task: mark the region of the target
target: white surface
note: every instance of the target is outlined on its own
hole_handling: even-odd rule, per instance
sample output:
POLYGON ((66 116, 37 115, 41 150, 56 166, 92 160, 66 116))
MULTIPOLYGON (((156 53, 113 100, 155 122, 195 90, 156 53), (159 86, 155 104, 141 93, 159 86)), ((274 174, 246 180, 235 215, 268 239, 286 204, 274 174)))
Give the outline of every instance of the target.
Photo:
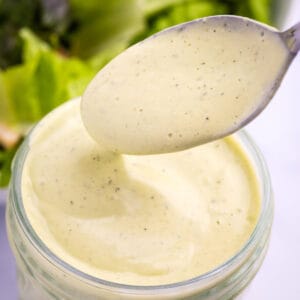
MULTIPOLYGON (((266 158, 272 178, 275 200, 275 217, 269 250, 265 261, 262 267, 251 286, 244 300, 300 300, 300 294, 300 55, 297 56, 289 70, 279 90, 267 109, 257 118, 247 128, 266 158)), ((287 28, 300 21, 300 1, 294 1, 283 29, 287 28)))

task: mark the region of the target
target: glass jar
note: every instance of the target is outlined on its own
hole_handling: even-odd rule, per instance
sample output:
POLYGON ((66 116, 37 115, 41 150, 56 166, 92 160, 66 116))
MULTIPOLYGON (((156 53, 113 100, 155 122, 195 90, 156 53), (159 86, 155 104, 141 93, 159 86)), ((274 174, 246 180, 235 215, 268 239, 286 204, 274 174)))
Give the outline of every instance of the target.
POLYGON ((273 200, 270 179, 266 165, 258 149, 248 135, 244 132, 240 132, 234 135, 242 146, 254 166, 260 185, 262 204, 258 222, 250 238, 239 252, 230 259, 212 271, 189 280, 172 284, 153 286, 137 286, 121 284, 106 281, 86 274, 68 264, 51 252, 34 231, 27 217, 22 203, 21 186, 22 167, 29 149, 28 144, 29 136, 19 150, 15 158, 13 166, 13 176, 10 184, 9 195, 9 201, 7 207, 7 225, 10 242, 17 262, 19 293, 20 299, 29 300, 67 299, 71 300, 82 299, 88 300, 97 299, 116 299, 120 300, 129 299, 156 299, 160 300, 167 299, 196 299, 215 300, 220 299, 224 300, 238 298, 251 281, 259 269, 265 256, 267 250, 273 216, 273 200))

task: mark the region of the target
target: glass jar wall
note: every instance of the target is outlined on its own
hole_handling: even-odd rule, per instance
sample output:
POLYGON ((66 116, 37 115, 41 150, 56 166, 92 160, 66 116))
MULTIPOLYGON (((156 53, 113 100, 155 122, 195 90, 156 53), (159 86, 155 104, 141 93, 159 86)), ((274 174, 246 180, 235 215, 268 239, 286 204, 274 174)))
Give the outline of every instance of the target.
POLYGON ((259 219, 254 231, 242 249, 233 257, 222 265, 210 272, 186 281, 172 284, 155 286, 137 286, 114 283, 90 276, 76 269, 62 260, 49 250, 36 234, 27 218, 22 201, 21 186, 22 169, 29 148, 28 144, 29 136, 20 149, 15 159, 13 167, 13 176, 10 186, 7 210, 7 224, 10 243, 17 261, 19 293, 20 299, 29 300, 68 299, 72 300, 81 299, 116 299, 121 300, 126 299, 196 299, 215 300, 220 299, 225 300, 234 298, 241 294, 251 281, 259 269, 266 254, 273 217, 273 201, 270 180, 266 166, 261 155, 253 142, 246 133, 241 132, 235 135, 253 163, 260 185, 262 204, 259 219))

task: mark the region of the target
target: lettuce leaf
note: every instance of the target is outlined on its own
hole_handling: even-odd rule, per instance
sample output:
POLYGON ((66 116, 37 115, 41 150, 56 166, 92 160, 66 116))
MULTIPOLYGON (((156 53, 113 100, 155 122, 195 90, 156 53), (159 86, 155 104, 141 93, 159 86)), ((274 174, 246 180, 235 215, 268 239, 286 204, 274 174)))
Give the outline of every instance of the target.
POLYGON ((11 169, 10 171, 12 161, 17 149, 21 142, 21 139, 18 144, 13 148, 11 149, 5 150, 0 147, 0 188, 2 187, 6 187, 8 184, 10 179, 11 169))
POLYGON ((90 65, 77 58, 68 58, 53 50, 45 43, 38 38, 28 29, 22 29, 20 35, 24 43, 23 64, 12 67, 0 73, 0 84, 1 106, 0 118, 1 122, 18 125, 22 127, 37 121, 43 116, 57 106, 67 100, 75 97, 81 95, 84 89, 96 72, 90 65))
POLYGON ((70 34, 71 53, 82 58, 88 58, 103 51, 107 53, 111 49, 120 48, 122 50, 127 47, 134 36, 145 29, 144 16, 141 7, 141 0, 129 0, 125 1, 121 0, 108 1, 90 0, 80 1, 82 0, 70 0, 71 14, 75 23, 79 25, 77 30, 70 34), (123 48, 119 46, 123 44, 123 48))

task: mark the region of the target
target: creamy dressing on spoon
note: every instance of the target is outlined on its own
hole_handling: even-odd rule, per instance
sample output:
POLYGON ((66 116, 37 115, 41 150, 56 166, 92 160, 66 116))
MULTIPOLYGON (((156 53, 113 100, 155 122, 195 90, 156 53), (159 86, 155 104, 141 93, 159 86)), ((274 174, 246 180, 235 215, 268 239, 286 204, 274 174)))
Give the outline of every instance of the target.
POLYGON ((142 154, 171 152, 189 148, 213 140, 231 133, 242 123, 247 123, 252 112, 259 107, 263 108, 267 103, 263 100, 274 92, 274 87, 284 74, 286 64, 290 59, 289 51, 275 29, 254 22, 232 17, 235 21, 224 21, 224 17, 210 17, 174 27, 133 46, 117 57, 96 75, 84 93, 81 107, 83 122, 91 136, 97 141, 118 152, 132 154, 142 154))

